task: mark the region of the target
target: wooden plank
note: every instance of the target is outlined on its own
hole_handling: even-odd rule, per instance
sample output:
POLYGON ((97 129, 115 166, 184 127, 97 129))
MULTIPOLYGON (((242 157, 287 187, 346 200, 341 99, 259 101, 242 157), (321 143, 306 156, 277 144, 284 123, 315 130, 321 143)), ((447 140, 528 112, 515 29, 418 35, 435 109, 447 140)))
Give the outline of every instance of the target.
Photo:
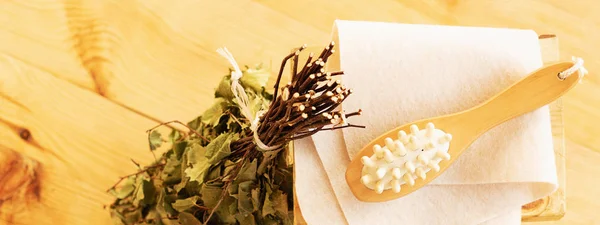
MULTIPOLYGON (((561 37, 561 59, 567 59, 572 55, 583 57, 591 73, 600 67, 596 58, 600 44, 600 14, 595 13, 600 6, 584 1, 514 1, 498 3, 493 1, 441 1, 437 2, 382 0, 337 2, 254 0, 231 0, 208 3, 204 1, 181 1, 173 2, 150 0, 135 1, 51 0, 0 1, 0 53, 25 62, 26 68, 46 78, 55 77, 49 84, 61 83, 58 96, 29 88, 44 88, 44 81, 0 91, 0 153, 15 151, 44 165, 45 180, 41 207, 13 217, 15 223, 35 224, 39 221, 60 224, 106 224, 108 212, 97 207, 108 202, 104 192, 89 192, 97 183, 91 179, 79 180, 69 175, 72 166, 65 166, 57 157, 72 159, 71 163, 90 164, 78 173, 112 167, 104 176, 108 180, 136 170, 125 160, 130 156, 149 157, 145 152, 145 141, 125 144, 120 140, 140 140, 148 124, 155 125, 150 119, 136 119, 129 122, 124 118, 136 116, 130 111, 158 120, 178 119, 185 121, 199 114, 210 105, 215 84, 228 66, 213 50, 227 44, 241 64, 273 61, 274 70, 278 69, 279 60, 290 47, 305 43, 327 43, 333 19, 367 20, 476 26, 491 26, 536 29, 541 32, 554 32, 561 37), (116 122, 108 122, 108 127, 116 129, 126 126, 139 133, 120 132, 106 136, 76 124, 68 124, 65 129, 56 122, 71 123, 74 117, 102 123, 107 121, 106 115, 116 122), (42 146, 23 141, 18 135, 21 125, 33 126, 52 134, 34 133, 35 141, 60 137, 62 141, 45 141, 42 146), (84 147, 94 146, 95 141, 103 142, 108 150, 95 154, 84 147), (74 112, 46 112, 55 103, 74 112), (22 110, 20 104, 38 105, 34 113, 22 110), (13 96, 12 89, 36 92, 32 94, 13 96), (104 155, 108 155, 106 160, 118 159, 126 165, 105 163, 104 155), (95 92, 104 96, 105 101, 90 100, 95 92), (63 133, 66 128, 72 139, 51 133, 63 133), (514 17, 521 13, 536 16, 530 17, 514 17), (109 141, 118 135, 122 135, 118 141, 109 141), (76 85, 69 87, 63 80, 76 85), (98 169, 90 165, 102 164, 98 169)), ((600 81, 597 76, 590 75, 564 99, 565 135, 572 140, 596 152, 600 144, 597 107, 600 100, 600 81)), ((569 201, 569 208, 564 221, 574 224, 592 224, 600 222, 589 219, 597 214, 589 209, 598 208, 593 183, 585 179, 596 168, 600 158, 569 148, 569 156, 580 156, 581 163, 569 164, 569 189, 587 191, 585 195, 577 192, 569 201)), ((0 70, 0 86, 11 80, 3 77, 17 74, 14 69, 0 70)), ((0 208, 0 217, 6 219, 6 208, 0 208)))
POLYGON ((87 72, 78 58, 74 47, 78 44, 70 41, 71 37, 68 27, 68 19, 64 10, 64 6, 62 1, 27 0, 29 1, 0 1, 0 52, 25 62, 32 66, 39 68, 57 77, 68 81, 80 87, 91 90, 95 89, 94 79, 87 72))
POLYGON ((569 189, 566 197, 568 205, 565 216, 561 219, 556 221, 530 222, 524 222, 525 225, 578 225, 583 225, 600 224, 600 218, 598 214, 600 194, 597 190, 600 185, 600 180, 593 178, 600 174, 600 167, 597 166, 600 161, 600 153, 585 147, 567 139, 565 145, 568 155, 566 158, 566 170, 565 172, 568 177, 566 185, 569 189))
MULTIPOLYGON (((566 209, 566 181, 565 154, 566 156, 564 141, 565 139, 564 134, 563 109, 562 98, 549 105, 550 111, 552 134, 558 182, 558 189, 550 195, 525 205, 522 208, 522 221, 536 221, 559 220, 565 215, 566 209)), ((558 38, 554 35, 540 35, 540 46, 542 53, 542 57, 545 64, 556 62, 560 60, 558 44, 558 38)))
POLYGON ((317 42, 323 39, 327 34, 256 3, 241 0, 212 4, 200 1, 170 2, 166 8, 165 2, 148 0, 142 1, 115 1, 73 0, 53 1, 29 0, 0 2, 0 51, 48 71, 56 76, 93 91, 115 102, 150 118, 162 121, 177 119, 184 121, 192 120, 210 106, 214 98, 214 91, 222 77, 230 66, 227 61, 216 53, 216 49, 226 45, 242 66, 263 63, 277 72, 280 60, 291 46, 299 46, 308 41, 317 42), (272 27, 292 27, 283 32, 272 27), (305 33, 300 36, 293 33, 305 33), (20 15, 34 15, 24 17, 20 15))
POLYGON ((0 220, 10 224, 110 224, 109 211, 103 209, 103 205, 110 204, 114 198, 105 192, 119 177, 137 171, 130 158, 142 164, 148 163, 154 158, 148 149, 147 138, 144 131, 157 123, 143 117, 109 101, 86 89, 78 87, 64 80, 59 79, 44 71, 5 55, 0 55, 0 154, 0 171, 26 170, 32 164, 39 164, 40 176, 13 176, 0 185, 0 220), (39 198, 11 194, 15 190, 26 189, 27 185, 19 185, 12 187, 6 184, 35 181, 40 183, 39 198), (24 160, 30 164, 17 163, 24 160))
MULTIPOLYGON (((558 190, 546 197, 523 206, 522 209, 522 222, 540 221, 557 220, 564 216, 566 209, 566 194, 565 187, 566 183, 565 164, 565 154, 562 109, 562 98, 550 104, 551 123, 555 156, 556 162, 559 185, 558 190)), ((554 35, 540 35, 540 46, 544 63, 551 63, 559 60, 558 38, 554 35)), ((300 207, 295 200, 294 212, 296 220, 296 224, 306 224, 302 216, 300 207)), ((305 52, 318 52, 321 48, 311 47, 305 52)), ((290 149, 290 157, 293 157, 293 146, 290 149)))

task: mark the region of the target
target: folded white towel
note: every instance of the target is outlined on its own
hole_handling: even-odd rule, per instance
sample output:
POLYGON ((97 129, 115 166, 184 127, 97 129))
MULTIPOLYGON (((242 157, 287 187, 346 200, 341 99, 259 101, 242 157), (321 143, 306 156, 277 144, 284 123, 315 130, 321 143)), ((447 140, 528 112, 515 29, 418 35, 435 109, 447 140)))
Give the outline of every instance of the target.
POLYGON ((443 174, 427 186, 403 198, 381 203, 367 203, 358 201, 351 193, 345 181, 344 174, 350 159, 368 142, 392 128, 420 119, 461 111, 483 102, 542 65, 538 38, 535 32, 528 30, 402 24, 392 23, 349 21, 336 21, 334 32, 338 58, 330 61, 329 70, 342 69, 345 73, 343 83, 355 92, 343 103, 343 108, 350 110, 363 109, 363 116, 350 118, 352 123, 366 125, 366 129, 349 129, 321 133, 295 143, 296 189, 299 204, 306 220, 312 224, 320 224, 325 221, 335 224, 512 224, 520 222, 520 206, 547 195, 557 189, 557 181, 548 108, 544 107, 500 125, 482 136, 443 174))

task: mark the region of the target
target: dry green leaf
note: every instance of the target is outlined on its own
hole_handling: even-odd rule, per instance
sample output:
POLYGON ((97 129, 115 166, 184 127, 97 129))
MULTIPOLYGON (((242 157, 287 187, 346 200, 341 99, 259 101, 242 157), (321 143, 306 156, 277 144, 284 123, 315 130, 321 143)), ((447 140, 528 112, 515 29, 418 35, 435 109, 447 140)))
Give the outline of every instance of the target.
POLYGON ((133 206, 137 207, 141 204, 140 203, 144 198, 144 194, 142 184, 143 179, 137 179, 137 183, 135 185, 136 188, 133 194, 133 198, 132 202, 133 206))
POLYGON ((234 224, 236 221, 234 214, 238 212, 236 211, 238 210, 232 211, 230 206, 237 203, 236 199, 230 196, 226 196, 219 207, 216 212, 219 218, 221 223, 226 224, 234 224))
POLYGON ((228 76, 223 76, 215 92, 215 98, 224 98, 228 100, 230 100, 234 98, 234 96, 231 90, 231 84, 230 75, 226 75, 228 76))
POLYGON ((254 181, 255 179, 256 181, 257 164, 257 160, 255 159, 250 163, 245 163, 240 170, 236 179, 236 181, 241 181, 239 182, 250 180, 254 181))
POLYGON ((273 192, 271 196, 271 200, 274 204, 273 205, 275 209, 281 217, 287 217, 288 211, 288 207, 287 194, 286 194, 279 190, 273 192))
POLYGON ((142 205, 149 205, 153 203, 155 199, 155 188, 153 184, 148 180, 147 180, 143 178, 138 180, 138 185, 137 183, 136 188, 133 200, 133 205, 137 207, 137 206, 142 205))
POLYGON ((145 197, 144 200, 144 204, 147 205, 151 205, 155 203, 156 199, 156 188, 151 180, 144 180, 143 183, 143 189, 145 197))
POLYGON ((209 143, 206 147, 206 151, 205 155, 208 160, 208 164, 215 164, 224 158, 231 154, 230 146, 231 142, 236 140, 239 138, 237 134, 227 133, 223 133, 209 143))
POLYGON ((181 182, 173 186, 173 189, 177 192, 175 193, 179 193, 182 189, 186 187, 188 183, 190 178, 188 177, 184 177, 186 178, 182 178, 181 182))
POLYGON ((202 117, 200 116, 197 117, 193 120, 187 123, 187 126, 197 131, 198 131, 201 126, 202 117))
POLYGON ((119 199, 123 199, 127 197, 132 194, 135 189, 135 185, 134 187, 135 181, 135 176, 130 176, 130 177, 126 179, 122 187, 117 191, 111 190, 113 192, 111 192, 115 197, 119 199))
POLYGON ((128 212, 122 216, 126 217, 125 218, 125 220, 124 220, 126 224, 133 224, 141 220, 142 218, 142 214, 141 210, 133 210, 135 211, 128 212))
POLYGON ((211 107, 206 110, 205 111, 202 115, 202 119, 201 120, 203 123, 208 124, 214 127, 218 124, 220 119, 224 112, 225 103, 225 99, 221 98, 217 98, 211 107))
POLYGON ((251 68, 246 70, 242 72, 243 76, 240 79, 241 83, 246 87, 250 87, 251 88, 257 93, 261 92, 265 86, 266 86, 270 76, 271 76, 270 69, 268 68, 264 68, 260 65, 259 64, 256 68, 252 69, 251 68))
POLYGON ((202 223, 196 218, 191 214, 186 212, 183 212, 178 215, 178 222, 182 225, 202 225, 202 223))
POLYGON ((260 191, 261 191, 259 187, 257 187, 251 190, 251 199, 254 210, 256 211, 260 210, 260 204, 261 206, 260 197, 260 191))
POLYGON ((187 155, 188 166, 185 170, 186 176, 190 177, 190 181, 196 181, 203 184, 207 169, 211 166, 209 165, 208 160, 205 156, 205 148, 195 143, 190 146, 188 146, 187 155))
POLYGON ((169 135, 169 139, 171 142, 171 143, 175 144, 177 141, 178 140, 182 137, 180 132, 178 130, 174 129, 172 129, 170 134, 169 135))
MULTIPOLYGON (((266 100, 264 96, 260 94, 257 94, 249 92, 248 94, 249 98, 249 105, 252 115, 256 115, 257 111, 268 109, 270 102, 271 101, 266 100)), ((249 123, 245 123, 244 125, 250 125, 249 123)))
POLYGON ((185 211, 195 206, 199 198, 198 196, 194 196, 184 199, 179 199, 175 201, 172 205, 173 208, 178 211, 181 212, 185 211))
POLYGON ((257 209, 254 204, 252 198, 251 193, 253 186, 253 182, 251 181, 246 181, 241 183, 240 183, 238 187, 238 209, 241 213, 245 213, 250 214, 256 211, 257 209))
POLYGON ((235 217, 239 224, 250 225, 255 225, 256 223, 254 216, 251 214, 244 214, 240 212, 241 213, 236 214, 235 217))
POLYGON ((263 213, 262 214, 264 218, 268 215, 276 216, 282 218, 286 218, 288 213, 287 195, 281 191, 279 190, 275 190, 268 194, 265 198, 262 209, 263 213))
POLYGON ((158 214, 162 215, 166 214, 166 211, 164 207, 165 195, 166 195, 165 188, 160 188, 162 189, 157 190, 158 196, 157 195, 157 200, 155 208, 158 214))
POLYGON ((162 145, 162 137, 160 133, 156 130, 152 130, 152 131, 148 136, 149 143, 150 147, 151 150, 155 150, 162 145))
POLYGON ((162 193, 162 197, 163 195, 162 201, 160 201, 161 204, 166 213, 167 213, 170 215, 176 215, 177 213, 177 211, 172 207, 172 203, 173 203, 177 200, 177 196, 174 194, 166 194, 165 190, 163 188, 162 193))
POLYGON ((201 184, 197 182, 187 182, 186 186, 184 188, 181 192, 186 195, 189 196, 197 195, 200 196, 202 195, 200 191, 201 189, 201 184))
POLYGON ((223 174, 226 176, 223 179, 224 182, 227 181, 231 180, 232 177, 231 176, 232 174, 231 173, 235 167, 235 163, 229 160, 227 160, 224 162, 223 169, 223 174))
MULTIPOLYGON (((214 213, 219 217, 220 223, 225 223, 227 224, 236 222, 233 216, 238 210, 232 211, 230 206, 233 204, 238 204, 235 198, 229 196, 225 196, 225 197, 219 206, 214 213)), ((201 199, 206 207, 210 208, 214 208, 223 195, 222 188, 220 187, 203 184, 201 191, 202 194, 201 199)))
POLYGON ((228 209, 229 211, 229 215, 231 218, 232 216, 235 223, 235 219, 234 215, 237 214, 238 210, 238 204, 237 199, 233 198, 234 197, 230 197, 228 198, 232 200, 231 201, 228 205, 229 205, 228 209))
POLYGON ((221 178, 221 173, 222 169, 220 164, 216 165, 212 165, 208 170, 206 174, 207 174, 204 182, 210 185, 218 185, 222 184, 222 181, 218 178, 221 178))
POLYGON ((269 215, 276 216, 276 211, 271 200, 270 201, 269 196, 265 197, 262 210, 262 215, 263 217, 267 217, 269 215))
POLYGON ((255 181, 256 179, 257 161, 255 158, 251 163, 245 162, 241 168, 238 174, 231 184, 229 190, 230 194, 237 194, 238 192, 238 185, 243 182, 248 181, 255 181))
POLYGON ((175 154, 177 158, 177 159, 181 159, 182 156, 188 144, 188 142, 182 141, 183 142, 178 142, 174 143, 173 147, 173 151, 175 154))
POLYGON ((248 213, 248 214, 256 212, 260 206, 259 200, 260 196, 258 187, 251 181, 246 181, 239 184, 238 193, 238 210, 242 213, 248 213))
POLYGON ((214 208, 221 197, 222 193, 222 189, 220 187, 205 185, 207 184, 203 184, 201 188, 201 192, 202 194, 201 198, 205 206, 209 208, 214 208))
POLYGON ((174 154, 170 154, 169 158, 167 158, 166 163, 161 174, 161 178, 163 181, 163 183, 168 185, 172 184, 176 184, 180 182, 181 180, 181 162, 176 158, 178 157, 174 154))

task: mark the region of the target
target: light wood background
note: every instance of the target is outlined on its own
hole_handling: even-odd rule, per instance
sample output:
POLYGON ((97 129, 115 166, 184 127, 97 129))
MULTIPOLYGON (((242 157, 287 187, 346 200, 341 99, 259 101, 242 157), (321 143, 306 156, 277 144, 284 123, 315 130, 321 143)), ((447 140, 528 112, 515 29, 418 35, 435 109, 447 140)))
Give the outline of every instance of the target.
POLYGON ((110 204, 112 198, 104 192, 121 176, 135 171, 136 167, 129 159, 145 164, 154 157, 148 150, 145 130, 162 121, 176 120, 189 121, 203 112, 212 102, 214 88, 229 66, 214 50, 226 44, 240 63, 249 64, 259 63, 272 64, 275 72, 281 59, 292 48, 305 43, 322 45, 328 42, 333 19, 369 20, 414 23, 522 28, 533 29, 540 33, 553 33, 559 37, 561 57, 567 60, 572 54, 584 58, 590 73, 581 84, 564 98, 565 131, 567 139, 567 214, 561 221, 535 224, 600 224, 599 208, 600 138, 596 138, 600 133, 600 80, 596 74, 600 67, 600 5, 594 0, 565 1, 561 0, 501 0, 463 0, 432 1, 410 0, 337 1, 223 0, 219 1, 191 0, 165 1, 155 0, 3 0, 0 6, 0 224, 110 224, 110 218, 103 205, 110 204))

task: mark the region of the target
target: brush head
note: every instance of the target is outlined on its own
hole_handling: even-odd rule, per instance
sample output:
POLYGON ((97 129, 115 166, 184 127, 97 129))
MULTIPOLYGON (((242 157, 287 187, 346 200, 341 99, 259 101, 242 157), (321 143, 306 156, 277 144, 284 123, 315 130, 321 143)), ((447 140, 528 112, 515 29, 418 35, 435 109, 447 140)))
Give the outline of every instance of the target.
POLYGON ((410 125, 410 134, 402 130, 398 132, 398 136, 394 138, 389 137, 384 139, 384 143, 374 145, 372 156, 364 156, 360 159, 363 165, 361 176, 361 183, 378 194, 388 190, 399 193, 404 185, 414 185, 416 179, 421 179, 425 180, 429 171, 437 172, 441 169, 438 164, 443 160, 450 160, 450 155, 448 152, 452 135, 434 127, 434 123, 429 123, 422 129, 415 125, 410 125))

